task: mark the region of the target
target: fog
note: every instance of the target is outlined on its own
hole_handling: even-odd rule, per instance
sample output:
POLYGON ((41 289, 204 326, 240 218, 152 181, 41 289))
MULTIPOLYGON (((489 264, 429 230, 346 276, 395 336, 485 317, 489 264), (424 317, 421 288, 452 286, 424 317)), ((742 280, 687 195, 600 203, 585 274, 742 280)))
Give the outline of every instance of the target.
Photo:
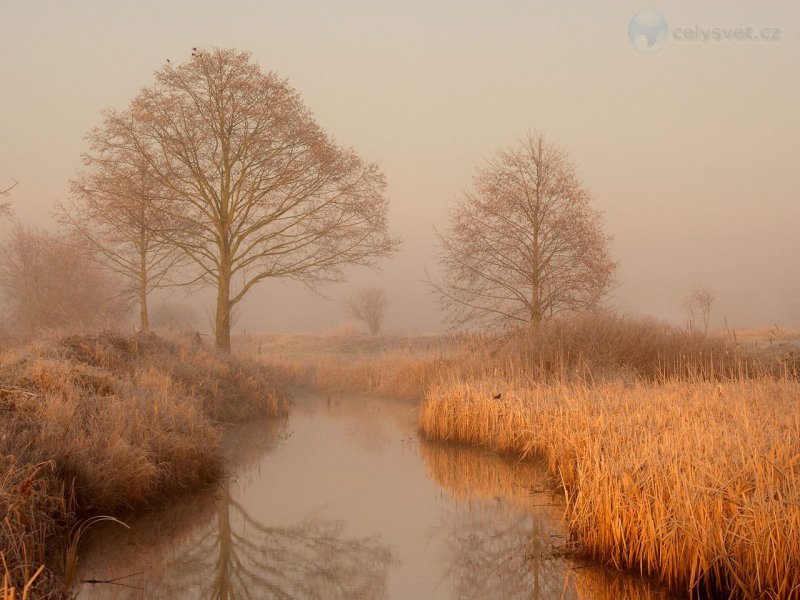
MULTIPOLYGON (((0 5, 0 86, 0 189, 13 178, 20 182, 10 198, 21 221, 51 227, 53 204, 68 200, 68 180, 80 169, 86 131, 100 124, 102 109, 124 107, 165 61, 184 62, 194 46, 248 49, 262 67, 290 80, 322 126, 340 142, 379 164, 388 178, 392 231, 403 238, 402 249, 379 270, 349 269, 347 283, 327 286, 316 296, 297 283, 275 280, 260 284, 242 303, 238 331, 306 331, 332 329, 346 319, 343 300, 359 286, 385 286, 391 303, 384 326, 387 332, 423 332, 443 329, 442 316, 425 283, 425 271, 437 275, 435 227, 446 227, 448 209, 469 186, 475 169, 530 128, 541 130, 568 150, 614 238, 612 252, 619 264, 618 282, 607 304, 621 311, 681 322, 681 300, 696 283, 716 292, 713 325, 800 327, 800 175, 797 146, 800 122, 800 4, 788 2, 706 2, 688 7, 670 3, 644 7, 641 3, 430 2, 28 2, 7 0, 0 5), (654 56, 637 53, 627 35, 629 19, 641 10, 659 10, 671 31, 662 51, 654 56), (779 29, 780 40, 685 41, 674 38, 676 29, 697 27, 779 29)), ((213 310, 212 291, 193 296, 201 316, 213 310)))

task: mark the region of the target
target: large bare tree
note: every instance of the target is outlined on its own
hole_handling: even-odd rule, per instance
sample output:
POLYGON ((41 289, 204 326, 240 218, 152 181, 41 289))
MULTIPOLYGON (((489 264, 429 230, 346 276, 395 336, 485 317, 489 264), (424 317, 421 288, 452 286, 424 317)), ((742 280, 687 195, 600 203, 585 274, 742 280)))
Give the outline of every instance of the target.
POLYGON ((453 326, 476 324, 502 327, 526 325, 533 326, 559 313, 575 313, 596 308, 612 285, 615 264, 609 256, 609 238, 602 231, 600 214, 590 206, 590 194, 579 180, 566 152, 537 132, 530 132, 515 146, 498 154, 485 168, 479 169, 474 179, 474 191, 468 192, 451 212, 449 228, 439 234, 444 280, 433 285, 445 307, 450 309, 453 326))
POLYGON ((379 334, 388 305, 385 289, 377 287, 367 287, 359 290, 352 295, 346 302, 346 310, 348 315, 365 323, 372 335, 379 334))
POLYGON ((85 170, 71 182, 73 202, 69 208, 59 207, 57 213, 60 220, 73 232, 85 240, 93 251, 93 255, 104 267, 128 283, 122 292, 139 307, 140 328, 145 332, 149 329, 148 297, 151 291, 168 283, 167 276, 182 258, 181 251, 158 234, 163 228, 160 222, 168 201, 163 189, 150 174, 146 163, 139 154, 106 144, 106 137, 94 131, 89 137, 93 151, 84 155, 85 170))
POLYGON ((384 176, 375 164, 363 161, 353 150, 341 148, 319 127, 299 96, 286 81, 261 70, 248 53, 219 49, 194 52, 191 59, 178 67, 168 64, 156 74, 156 84, 143 90, 124 113, 108 113, 103 127, 92 134, 96 142, 140 154, 149 172, 171 197, 164 211, 160 235, 181 249, 198 269, 198 280, 216 286, 215 336, 217 349, 230 350, 231 311, 257 283, 271 277, 292 277, 310 285, 342 278, 342 266, 352 264, 374 266, 377 259, 393 252, 399 242, 388 234, 384 176))

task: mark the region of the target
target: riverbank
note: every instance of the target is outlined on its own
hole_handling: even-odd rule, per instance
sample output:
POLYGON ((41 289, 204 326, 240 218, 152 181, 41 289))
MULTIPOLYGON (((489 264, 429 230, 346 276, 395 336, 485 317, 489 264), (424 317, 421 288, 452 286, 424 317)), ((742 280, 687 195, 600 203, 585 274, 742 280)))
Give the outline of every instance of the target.
POLYGON ((800 380, 760 378, 719 383, 670 381, 658 385, 613 383, 598 385, 519 386, 505 381, 454 381, 431 388, 422 406, 419 423, 422 434, 429 438, 469 443, 522 458, 534 455, 544 458, 566 497, 566 517, 571 531, 587 555, 618 568, 633 569, 661 581, 676 591, 735 598, 790 598, 800 587, 800 463, 798 457, 800 380))
POLYGON ((727 597, 792 597, 800 586, 800 431, 800 334, 773 329, 756 332, 723 332, 705 335, 646 320, 597 315, 550 324, 536 333, 502 337, 469 336, 414 339, 374 339, 363 345, 353 338, 331 336, 323 341, 336 352, 312 354, 295 341, 280 340, 283 350, 264 359, 297 382, 313 389, 424 397, 419 422, 421 436, 471 444, 516 457, 543 456, 566 498, 566 517, 578 552, 616 568, 641 572, 666 584, 677 593, 727 597))
POLYGON ((193 338, 169 340, 146 334, 127 337, 107 334, 91 336, 74 336, 37 344, 0 356, 0 459, 4 468, 0 474, 0 544, 5 588, 0 597, 21 596, 27 585, 35 598, 61 598, 74 575, 75 543, 84 519, 165 504, 169 499, 209 485, 223 475, 223 461, 219 443, 221 426, 253 416, 277 416, 287 412, 287 398, 273 385, 264 368, 250 360, 218 356, 193 338))

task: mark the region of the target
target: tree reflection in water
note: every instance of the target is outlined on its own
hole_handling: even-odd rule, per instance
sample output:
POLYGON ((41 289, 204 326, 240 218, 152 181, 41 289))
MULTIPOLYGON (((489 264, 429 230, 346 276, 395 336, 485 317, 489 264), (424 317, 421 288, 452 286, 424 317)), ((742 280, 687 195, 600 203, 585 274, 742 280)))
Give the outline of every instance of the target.
POLYGON ((226 600, 249 598, 383 598, 387 597, 386 576, 392 561, 391 552, 374 538, 355 539, 345 537, 340 523, 322 520, 308 520, 296 526, 268 526, 253 519, 241 505, 232 499, 227 485, 220 490, 216 519, 178 553, 168 567, 173 574, 171 584, 179 590, 191 587, 203 598, 226 600))
MULTIPOLYGON (((81 579, 107 580, 142 571, 141 575, 121 580, 131 587, 109 584, 84 584, 75 590, 80 598, 125 599, 157 598, 227 600, 278 598, 334 599, 341 598, 387 598, 387 572, 394 561, 391 551, 376 538, 355 538, 346 536, 342 523, 310 517, 297 524, 268 524, 257 521, 231 494, 230 480, 225 480, 218 490, 180 502, 170 510, 143 516, 134 522, 130 531, 108 528, 94 533, 96 553, 90 542, 82 558, 81 579), (102 549, 110 547, 114 550, 113 555, 102 549)), ((227 444, 230 461, 241 466, 256 459, 286 436, 285 422, 274 421, 237 429, 237 438, 227 444)))
POLYGON ((101 584, 76 589, 81 600, 120 598, 143 600, 152 598, 228 600, 254 598, 386 598, 392 593, 401 598, 449 597, 462 599, 529 598, 577 600, 651 600, 668 596, 641 580, 563 557, 560 549, 567 537, 560 497, 551 493, 543 468, 498 457, 469 448, 412 441, 413 415, 406 403, 391 407, 365 406, 366 401, 328 401, 324 397, 295 408, 291 439, 283 422, 272 423, 273 430, 266 436, 263 423, 235 430, 236 440, 227 442, 230 464, 239 465, 240 481, 177 502, 174 508, 135 519, 129 532, 117 527, 93 530, 89 536, 106 535, 82 554, 80 579, 113 579, 143 570, 145 574, 122 580, 143 590, 101 584), (333 514, 343 514, 349 525, 329 520, 275 515, 315 514, 319 502, 331 502, 333 514), (347 534, 351 527, 368 532, 381 532, 381 537, 358 538, 347 534), (332 461, 318 461, 317 452, 330 442, 332 461), (344 474, 329 469, 355 461, 357 467, 344 474), (261 471, 263 456, 280 469, 261 471), (286 439, 286 445, 270 456, 268 449, 286 439), (301 480, 311 485, 289 490, 301 480), (320 447, 308 445, 321 439, 320 447))
POLYGON ((492 598, 517 599, 656 600, 670 597, 663 589, 640 579, 589 564, 581 564, 565 559, 560 548, 566 539, 567 531, 562 519, 563 508, 557 495, 552 494, 543 467, 504 459, 474 448, 422 441, 419 448, 430 477, 459 501, 442 522, 440 534, 445 537, 444 574, 453 597, 466 600, 492 598))

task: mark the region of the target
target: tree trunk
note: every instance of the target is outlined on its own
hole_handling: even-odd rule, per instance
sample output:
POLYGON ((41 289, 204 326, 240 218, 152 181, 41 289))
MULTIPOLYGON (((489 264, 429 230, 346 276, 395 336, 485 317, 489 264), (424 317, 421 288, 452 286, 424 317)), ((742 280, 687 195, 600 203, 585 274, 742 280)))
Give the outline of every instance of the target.
POLYGON ((145 332, 149 331, 149 320, 147 298, 147 270, 146 257, 144 253, 142 253, 141 257, 140 272, 139 289, 140 317, 141 331, 145 332))
POLYGON ((531 330, 534 331, 538 329, 542 319, 541 284, 541 273, 540 236, 540 227, 538 214, 540 202, 538 187, 536 193, 536 202, 535 209, 536 215, 532 224, 533 234, 533 238, 531 268, 531 289, 530 320, 531 330))
POLYGON ((538 273, 534 272, 532 279, 531 291, 530 310, 530 325, 533 330, 538 329, 543 317, 542 310, 542 304, 540 295, 539 278, 538 273))
POLYGON ((215 326, 215 346, 217 350, 227 353, 230 353, 231 343, 231 324, 230 320, 231 314, 230 289, 230 267, 224 264, 219 274, 215 326))
POLYGON ((144 332, 149 332, 149 320, 147 300, 147 293, 145 289, 140 289, 140 309, 141 331, 144 332))

